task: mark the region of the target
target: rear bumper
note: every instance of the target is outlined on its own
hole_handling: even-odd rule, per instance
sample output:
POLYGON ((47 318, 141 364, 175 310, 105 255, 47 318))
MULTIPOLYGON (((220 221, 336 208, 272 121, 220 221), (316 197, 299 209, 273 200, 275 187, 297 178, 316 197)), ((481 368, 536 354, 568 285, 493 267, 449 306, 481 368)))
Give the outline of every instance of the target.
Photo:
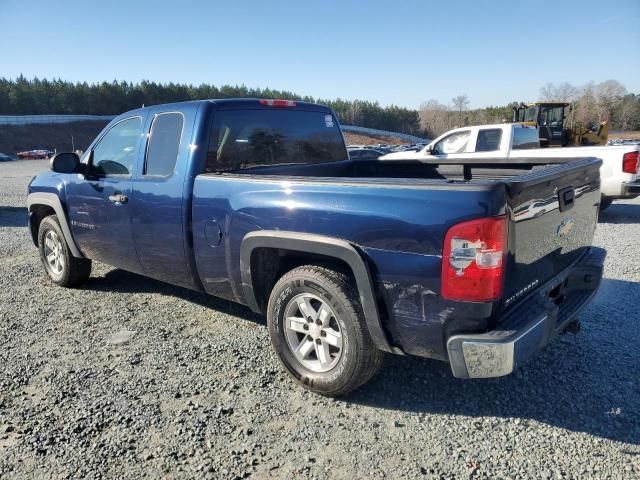
POLYGON ((587 304, 595 294, 602 278, 603 266, 606 255, 605 250, 592 247, 576 264, 548 282, 529 296, 498 321, 499 329, 479 334, 458 334, 451 337, 447 343, 448 354, 454 376, 460 378, 484 378, 508 375, 532 357, 558 334, 562 332, 587 304))
POLYGON ((633 182, 624 182, 622 185, 622 198, 634 198, 640 195, 640 181, 637 180, 633 182))

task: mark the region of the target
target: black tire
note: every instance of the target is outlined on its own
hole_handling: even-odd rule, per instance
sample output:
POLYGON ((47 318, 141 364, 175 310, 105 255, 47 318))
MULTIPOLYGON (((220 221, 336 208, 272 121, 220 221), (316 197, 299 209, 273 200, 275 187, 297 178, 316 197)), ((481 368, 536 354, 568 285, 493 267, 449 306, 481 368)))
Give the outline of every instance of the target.
POLYGON ((601 197, 600 208, 600 212, 604 211, 605 210, 611 206, 613 202, 613 199, 604 197, 602 199, 601 197))
MULTIPOLYGON (((383 359, 383 352, 376 348, 368 331, 357 291, 352 278, 344 273, 316 265, 305 265, 291 270, 280 278, 272 290, 269 300, 267 312, 268 327, 272 344, 281 363, 294 380, 311 391, 328 396, 339 396, 350 392, 369 381, 379 369, 383 359), (339 328, 341 336, 341 349, 335 364, 330 370, 323 372, 314 371, 306 367, 295 355, 286 336, 285 327, 285 309, 301 294, 311 294, 329 306, 335 315, 330 318, 339 328)), ((311 336, 300 333, 303 338, 311 340, 311 336)))
POLYGON ((53 283, 60 286, 67 287, 71 287, 83 282, 89 278, 91 270, 91 261, 87 259, 76 258, 71 253, 59 223, 56 215, 52 215, 44 218, 39 225, 38 238, 38 244, 41 261, 47 274, 53 283), (47 252, 51 252, 46 244, 46 238, 48 234, 54 239, 59 240, 59 245, 57 251, 60 261, 56 266, 60 268, 57 272, 47 259, 47 252))

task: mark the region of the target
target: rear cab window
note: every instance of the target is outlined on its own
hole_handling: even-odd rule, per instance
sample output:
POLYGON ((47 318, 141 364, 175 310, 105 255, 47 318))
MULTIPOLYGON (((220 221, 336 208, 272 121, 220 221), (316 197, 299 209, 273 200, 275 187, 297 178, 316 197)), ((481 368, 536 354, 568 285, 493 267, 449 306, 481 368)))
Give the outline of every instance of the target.
POLYGON ((182 135, 184 120, 183 114, 179 112, 168 112, 157 114, 154 118, 151 127, 145 162, 144 176, 158 176, 167 177, 173 174, 177 160, 182 135))
POLYGON ((485 152, 496 151, 500 149, 501 138, 502 134, 502 129, 482 129, 478 131, 476 143, 475 152, 485 152))
POLYGON ((520 126, 518 127, 514 127, 513 129, 512 150, 526 149, 532 149, 539 148, 540 146, 539 138, 537 129, 533 127, 520 126))
POLYGON ((236 172, 269 166, 284 165, 319 164, 343 161, 349 158, 337 120, 330 111, 318 111, 294 108, 220 109, 215 111, 209 138, 206 166, 206 173, 236 172))

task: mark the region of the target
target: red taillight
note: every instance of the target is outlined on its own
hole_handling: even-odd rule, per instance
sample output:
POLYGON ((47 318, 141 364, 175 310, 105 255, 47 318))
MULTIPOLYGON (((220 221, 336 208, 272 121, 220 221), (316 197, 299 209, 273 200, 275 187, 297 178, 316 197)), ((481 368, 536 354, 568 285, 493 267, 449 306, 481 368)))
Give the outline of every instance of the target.
POLYGON ((623 161, 622 168, 624 173, 634 174, 638 174, 639 164, 639 154, 638 150, 633 152, 628 152, 623 155, 623 161))
POLYGON ((262 105, 274 107, 294 107, 296 106, 296 102, 291 100, 277 99, 260 99, 259 102, 262 105))
POLYGON ((476 302, 485 302, 497 300, 502 296, 504 267, 507 244, 507 217, 491 217, 464 222, 453 226, 447 231, 444 244, 442 262, 442 287, 441 294, 444 299, 476 302))

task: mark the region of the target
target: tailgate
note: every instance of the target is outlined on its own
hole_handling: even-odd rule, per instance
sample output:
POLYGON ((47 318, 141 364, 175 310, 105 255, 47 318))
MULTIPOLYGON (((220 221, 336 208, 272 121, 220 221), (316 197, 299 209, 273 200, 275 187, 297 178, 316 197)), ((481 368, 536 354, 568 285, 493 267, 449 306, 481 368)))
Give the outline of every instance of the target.
POLYGON ((567 268, 583 254, 591 245, 597 220, 600 197, 600 185, 599 168, 602 161, 593 157, 547 168, 525 175, 506 180, 508 203, 510 215, 509 232, 509 250, 504 291, 504 306, 507 307, 567 268))

